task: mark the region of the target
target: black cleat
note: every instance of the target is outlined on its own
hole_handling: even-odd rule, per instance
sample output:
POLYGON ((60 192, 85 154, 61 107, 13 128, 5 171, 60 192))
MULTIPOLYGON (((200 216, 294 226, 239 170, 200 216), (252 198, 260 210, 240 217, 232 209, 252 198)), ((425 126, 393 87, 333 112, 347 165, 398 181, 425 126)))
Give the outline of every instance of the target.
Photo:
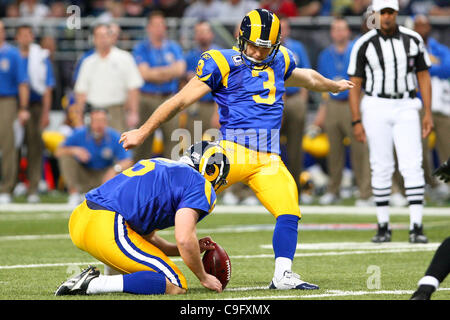
POLYGON ((414 292, 410 299, 411 300, 430 300, 432 294, 435 290, 435 287, 430 285, 420 285, 418 289, 414 292))
POLYGON ((414 225, 413 229, 409 231, 409 242, 412 243, 428 243, 428 239, 423 233, 423 225, 419 225, 415 224, 414 225))
POLYGON ((389 228, 389 224, 387 223, 381 223, 383 224, 378 224, 378 228, 377 233, 371 240, 372 242, 377 243, 390 242, 391 240, 392 232, 389 228))
POLYGON ((88 268, 84 269, 81 273, 70 278, 63 283, 59 286, 55 293, 56 296, 65 295, 85 295, 89 284, 92 279, 99 277, 100 272, 97 268, 93 266, 89 266, 88 268))

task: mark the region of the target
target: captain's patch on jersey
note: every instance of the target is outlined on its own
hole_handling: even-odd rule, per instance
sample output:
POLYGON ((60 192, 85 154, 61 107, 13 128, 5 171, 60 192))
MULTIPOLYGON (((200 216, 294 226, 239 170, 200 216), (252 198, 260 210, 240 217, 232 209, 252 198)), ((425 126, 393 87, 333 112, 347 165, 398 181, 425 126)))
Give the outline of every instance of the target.
POLYGON ((243 62, 242 57, 239 55, 234 55, 236 56, 232 56, 232 59, 235 65, 237 66, 242 64, 243 62))

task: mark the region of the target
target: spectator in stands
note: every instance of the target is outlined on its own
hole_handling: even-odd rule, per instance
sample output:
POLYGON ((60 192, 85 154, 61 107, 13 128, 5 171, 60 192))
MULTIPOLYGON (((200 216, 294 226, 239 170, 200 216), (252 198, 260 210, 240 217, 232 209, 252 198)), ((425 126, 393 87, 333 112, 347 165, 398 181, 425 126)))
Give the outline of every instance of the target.
POLYGON ((242 18, 249 12, 254 9, 260 8, 259 2, 254 0, 225 0, 223 4, 219 18, 223 21, 223 20, 230 21, 231 19, 236 20, 233 22, 237 23, 240 22, 242 18))
MULTIPOLYGON (((187 118, 187 122, 186 126, 190 133, 192 140, 187 142, 187 148, 194 142, 202 140, 202 136, 204 132, 213 126, 213 120, 217 110, 217 106, 214 101, 211 93, 206 95, 196 103, 186 110, 187 118), (194 131, 194 121, 200 121, 201 125, 201 132, 194 131), (193 135, 197 132, 197 136, 193 135)), ((194 32, 195 47, 187 53, 186 52, 185 58, 187 66, 186 81, 188 81, 195 75, 199 60, 202 53, 211 49, 220 49, 220 47, 214 44, 214 34, 208 21, 200 21, 195 25, 194 32)))
POLYGON ((220 16, 223 4, 221 0, 197 0, 189 5, 186 9, 184 13, 184 18, 196 18, 199 20, 208 20, 216 18, 220 16))
POLYGON ((144 6, 143 2, 140 0, 131 0, 129 1, 124 1, 124 5, 125 15, 127 17, 133 18, 138 17, 144 17, 146 13, 146 9, 144 6))
POLYGON ((116 19, 124 17, 126 13, 125 10, 124 4, 120 1, 119 1, 110 0, 106 1, 105 6, 107 10, 98 16, 98 22, 101 23, 109 23, 116 19))
MULTIPOLYGON (((400 11, 401 9, 400 14, 405 15, 414 16, 420 14, 425 15, 429 15, 432 11, 434 8, 435 12, 439 12, 441 7, 434 4, 438 3, 442 4, 442 1, 430 0, 409 0, 409 1, 406 6, 402 8, 401 6, 400 11)), ((443 2, 447 2, 449 1, 445 1, 443 2)))
POLYGON ((110 125, 115 129, 122 132, 129 128, 134 128, 138 123, 139 88, 143 85, 143 81, 132 55, 128 52, 113 46, 113 39, 109 25, 100 24, 94 27, 93 34, 94 38, 95 52, 84 60, 81 65, 78 77, 75 84, 76 102, 79 109, 84 111, 85 103, 89 104, 92 108, 100 108, 107 109, 111 117, 110 125))
POLYGON ((155 4, 154 5, 153 10, 161 11, 164 15, 165 17, 169 17, 182 18, 186 9, 188 6, 188 1, 184 0, 160 0, 155 4))
POLYGON ((17 5, 18 4, 14 2, 7 5, 6 10, 5 16, 8 18, 18 18, 20 17, 20 13, 19 6, 17 5))
POLYGON ((322 2, 324 1, 316 0, 296 0, 294 1, 298 9, 298 15, 301 16, 316 16, 320 14, 321 12, 322 6, 322 2))
MULTIPOLYGON (((450 131, 450 49, 446 46, 438 42, 430 36, 432 29, 428 18, 423 15, 417 15, 414 21, 414 30, 422 36, 428 51, 432 64, 429 70, 432 83, 432 114, 436 139, 436 147, 440 164, 450 157, 450 142, 449 144, 450 131)), ((431 151, 428 147, 429 143, 425 140, 423 144, 424 152, 424 170, 432 188, 438 187, 437 181, 432 180, 431 175, 432 170, 431 163, 431 151)), ((438 197, 440 192, 441 194, 448 197, 448 185, 443 185, 442 189, 435 190, 438 197)))
POLYGON ((52 1, 50 5, 48 17, 55 18, 64 18, 67 16, 66 9, 67 11, 67 6, 65 2, 63 1, 52 1))
POLYGON ((446 0, 435 0, 434 3, 434 5, 430 8, 429 15, 432 16, 450 16, 450 1, 446 0))
MULTIPOLYGON (((281 135, 286 137, 287 147, 287 162, 286 166, 294 178, 299 189, 300 183, 299 179, 302 168, 303 160, 302 141, 308 105, 308 90, 296 87, 288 87, 286 90, 285 103, 283 115, 283 120, 281 130, 281 135)), ((303 45, 300 41, 295 40, 290 37, 290 26, 288 18, 281 18, 281 37, 282 45, 290 49, 293 53, 298 67, 303 68, 311 68, 308 55, 303 45)))
POLYGON ((24 61, 21 57, 19 50, 5 41, 6 37, 4 24, 0 19, 0 108, 1 112, 0 121, 0 150, 1 154, 0 193, 0 204, 6 204, 12 201, 11 195, 14 189, 17 172, 17 154, 13 124, 17 118, 21 125, 25 125, 30 116, 28 108, 29 96, 28 77, 24 61), (19 96, 19 107, 17 104, 16 96, 19 96))
POLYGON ((346 6, 336 14, 343 16, 363 16, 371 2, 370 0, 353 0, 350 5, 346 6))
MULTIPOLYGON (((370 169, 367 144, 356 141, 352 133, 351 116, 348 100, 348 92, 344 92, 337 95, 328 94, 324 96, 324 107, 326 111, 324 122, 324 128, 329 140, 330 146, 330 150, 327 159, 327 165, 329 173, 329 180, 326 193, 319 200, 320 204, 327 205, 338 202, 343 170, 345 163, 345 147, 343 141, 346 137, 351 139, 350 150, 351 166, 359 192, 359 198, 356 203, 357 206, 370 206, 372 202, 371 198, 370 169)), ((351 32, 346 20, 339 18, 335 18, 332 22, 330 29, 330 35, 333 43, 321 52, 318 62, 318 71, 324 76, 335 80, 344 78, 348 80, 347 71, 353 42, 350 41, 351 32)))
POLYGON ((22 25, 17 28, 16 33, 16 39, 27 70, 30 86, 29 108, 30 118, 25 125, 25 138, 27 161, 28 159, 27 176, 29 181, 27 202, 32 203, 36 203, 40 201, 38 194, 38 185, 42 175, 42 153, 44 149, 42 138, 41 139, 42 132, 49 124, 49 115, 52 103, 52 92, 55 85, 55 81, 52 64, 50 60, 50 54, 48 50, 44 49, 38 44, 34 43, 35 38, 32 27, 28 25, 22 25))
POLYGON ((261 8, 263 8, 271 11, 275 13, 277 16, 282 17, 293 17, 298 16, 298 11, 295 3, 291 0, 262 0, 261 3, 261 8))
POLYGON ((20 16, 22 17, 40 20, 44 19, 49 13, 49 7, 39 1, 35 0, 21 0, 19 8, 20 12, 20 16))
MULTIPOLYGON (((171 95, 177 92, 180 78, 185 75, 186 65, 181 47, 177 42, 167 39, 167 32, 166 19, 160 11, 155 11, 150 14, 146 29, 148 38, 138 43, 133 50, 133 54, 141 74, 145 82, 141 89, 141 98, 139 108, 139 115, 142 125, 156 109, 161 104, 171 95)), ((179 141, 172 141, 171 135, 174 130, 179 127, 179 116, 175 116, 169 121, 162 125, 164 149, 163 154, 165 158, 171 158, 172 150, 179 141)), ((135 152, 135 159, 142 159, 151 157, 153 137, 149 137, 135 152)))
POLYGON ((88 126, 83 126, 74 130, 70 136, 56 150, 55 155, 58 159, 61 173, 69 193, 68 205, 75 206, 82 202, 83 198, 80 194, 85 193, 91 189, 97 187, 124 170, 128 168, 133 164, 131 152, 124 150, 118 142, 120 137, 120 133, 112 128, 108 127, 108 115, 106 109, 98 109, 90 111, 90 122, 88 126))

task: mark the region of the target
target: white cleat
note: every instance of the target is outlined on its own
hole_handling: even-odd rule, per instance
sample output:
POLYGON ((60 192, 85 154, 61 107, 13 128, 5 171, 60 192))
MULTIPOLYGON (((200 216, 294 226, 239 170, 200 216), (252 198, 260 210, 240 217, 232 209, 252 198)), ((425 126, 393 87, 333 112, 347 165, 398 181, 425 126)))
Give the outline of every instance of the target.
POLYGON ((285 271, 282 278, 278 280, 274 277, 268 289, 287 290, 295 289, 302 290, 314 290, 319 289, 319 286, 312 284, 306 282, 301 280, 299 275, 290 271, 285 271))

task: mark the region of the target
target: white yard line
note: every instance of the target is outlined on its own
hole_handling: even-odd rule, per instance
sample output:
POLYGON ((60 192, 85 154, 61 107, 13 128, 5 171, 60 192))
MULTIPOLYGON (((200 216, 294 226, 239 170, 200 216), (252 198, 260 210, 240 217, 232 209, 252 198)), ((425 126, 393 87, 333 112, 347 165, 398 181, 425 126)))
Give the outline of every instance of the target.
MULTIPOLYGON (((375 207, 336 206, 322 206, 300 205, 301 214, 315 214, 338 215, 351 215, 355 214, 362 215, 374 215, 376 211, 375 207)), ((70 212, 74 209, 66 204, 24 204, 12 203, 14 204, 0 205, 0 213, 5 212, 15 212, 19 213, 36 212, 70 212)), ((269 212, 262 205, 250 206, 231 206, 217 205, 213 213, 214 214, 266 214, 269 212)), ((424 207, 424 215, 443 216, 450 216, 450 208, 446 207, 424 207)), ((391 207, 389 212, 393 215, 409 215, 409 209, 406 207, 391 207)))
MULTIPOLYGON (((412 246, 411 248, 397 249, 388 248, 384 249, 372 250, 362 250, 340 251, 321 252, 307 253, 296 253, 294 257, 318 257, 333 256, 356 255, 380 253, 396 253, 415 252, 434 251, 435 249, 434 247, 430 247, 422 248, 412 246)), ((78 265, 87 265, 91 264, 96 265, 102 263, 98 261, 91 261, 89 262, 76 262, 60 263, 38 264, 9 265, 0 266, 0 270, 5 269, 15 269, 36 268, 59 267, 78 265)), ((236 259, 266 259, 268 258, 273 259, 273 254, 260 254, 256 255, 235 255, 230 257, 231 262, 236 259)), ((175 262, 182 261, 180 257, 170 259, 175 262)))
MULTIPOLYGON (((415 291, 411 290, 395 290, 361 291, 351 291, 331 290, 327 290, 322 294, 313 294, 291 295, 282 295, 260 296, 252 296, 232 298, 216 299, 219 300, 248 300, 271 299, 306 299, 317 298, 336 297, 353 296, 376 295, 384 294, 393 295, 410 295, 415 291)), ((224 292, 237 291, 258 290, 267 288, 261 287, 256 287, 252 288, 251 287, 247 288, 233 288, 225 289, 224 292)), ((438 291, 449 291, 450 288, 439 288, 438 291)), ((297 293, 301 291, 293 291, 297 293)))
MULTIPOLYGON (((407 242, 396 242, 382 243, 360 242, 324 242, 322 243, 297 243, 297 250, 351 250, 360 249, 364 250, 397 249, 435 249, 441 244, 439 243, 415 244, 411 244, 407 242)), ((264 249, 272 249, 272 244, 267 244, 259 246, 264 249)))

